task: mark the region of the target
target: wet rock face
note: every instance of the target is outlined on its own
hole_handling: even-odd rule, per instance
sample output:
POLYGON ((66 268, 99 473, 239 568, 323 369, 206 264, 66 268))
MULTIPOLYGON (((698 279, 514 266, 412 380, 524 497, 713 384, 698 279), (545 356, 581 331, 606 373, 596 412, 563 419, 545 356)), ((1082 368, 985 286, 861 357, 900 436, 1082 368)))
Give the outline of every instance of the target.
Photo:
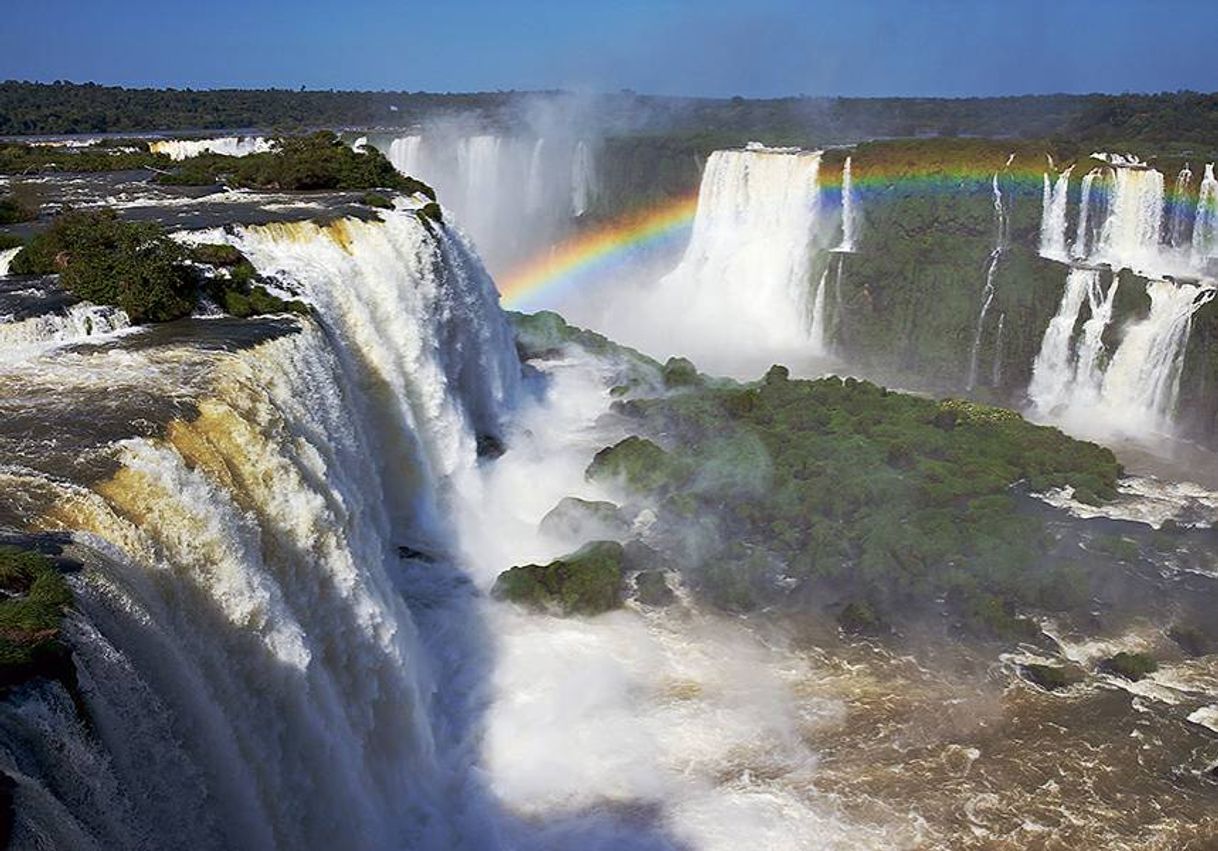
POLYGON ((635 599, 644 605, 655 607, 666 607, 675 602, 676 598, 675 594, 668 584, 663 572, 652 570, 639 573, 635 578, 635 599))
POLYGON ((1132 681, 1137 681, 1154 672, 1158 669, 1158 665, 1154 659, 1145 654, 1121 651, 1114 656, 1103 660, 1099 665, 1099 670, 1132 681))

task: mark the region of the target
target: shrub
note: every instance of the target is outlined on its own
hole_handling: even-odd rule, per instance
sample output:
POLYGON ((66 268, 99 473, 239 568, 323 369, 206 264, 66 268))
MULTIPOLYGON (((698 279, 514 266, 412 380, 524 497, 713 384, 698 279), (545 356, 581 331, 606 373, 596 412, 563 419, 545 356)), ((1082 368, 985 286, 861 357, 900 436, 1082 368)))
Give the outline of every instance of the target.
POLYGON ((1132 681, 1137 681, 1158 670, 1158 664, 1153 658, 1143 653, 1123 651, 1100 662, 1099 669, 1104 672, 1132 681))
POLYGON ((390 199, 383 195, 371 192, 367 192, 361 198, 361 203, 368 206, 380 209, 392 209, 394 205, 390 199))
POLYGON ((49 274, 58 272, 65 287, 77 297, 96 303, 120 307, 136 322, 170 320, 190 314, 197 300, 196 281, 183 263, 186 258, 185 250, 166 235, 158 224, 122 221, 111 208, 95 211, 72 211, 59 215, 47 230, 35 236, 12 262, 10 270, 13 274, 49 274))

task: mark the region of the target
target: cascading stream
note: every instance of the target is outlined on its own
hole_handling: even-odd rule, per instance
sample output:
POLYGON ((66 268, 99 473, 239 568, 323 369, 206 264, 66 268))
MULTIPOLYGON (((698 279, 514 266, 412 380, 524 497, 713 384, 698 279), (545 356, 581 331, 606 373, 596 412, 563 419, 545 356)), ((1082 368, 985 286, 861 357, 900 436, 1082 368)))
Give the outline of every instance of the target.
POLYGON ((1068 259, 1067 242, 1067 204, 1070 176, 1074 167, 1068 167, 1059 174, 1055 181, 1051 183, 1049 174, 1045 172, 1044 179, 1041 232, 1040 237, 1040 254, 1048 258, 1062 260, 1068 259))
POLYGON ((977 382, 981 347, 986 319, 995 295, 995 278, 999 262, 1006 246, 1008 225, 999 180, 999 173, 993 175, 992 187, 996 234, 995 246, 988 258, 985 270, 985 280, 982 291, 982 302, 978 317, 974 339, 971 349, 966 380, 966 389, 972 391, 975 387, 977 382))

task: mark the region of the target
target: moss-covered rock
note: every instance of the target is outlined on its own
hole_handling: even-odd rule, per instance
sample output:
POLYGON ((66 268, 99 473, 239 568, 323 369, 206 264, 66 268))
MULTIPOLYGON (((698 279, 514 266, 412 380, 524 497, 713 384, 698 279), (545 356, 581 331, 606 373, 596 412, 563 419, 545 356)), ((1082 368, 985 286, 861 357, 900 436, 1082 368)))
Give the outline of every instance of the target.
POLYGON ((1121 677, 1131 681, 1137 681, 1158 670, 1158 664, 1152 657, 1143 653, 1122 651, 1111 657, 1105 659, 1100 662, 1099 668, 1102 672, 1121 677))
POLYGON ((13 686, 37 676, 62 677, 69 663, 69 648, 60 640, 60 628, 63 616, 72 601, 71 590, 51 559, 37 552, 3 545, 0 549, 0 631, 0 688, 13 686))
POLYGON ((615 483, 619 482, 634 490, 643 491, 655 490, 670 484, 674 476, 674 467, 665 451, 651 440, 636 436, 631 436, 610 447, 600 450, 594 457, 586 472, 588 480, 615 483))
POLYGON ((490 592, 495 598, 562 615, 595 615, 620 607, 623 590, 623 549, 620 543, 609 541, 598 541, 589 544, 574 553, 545 565, 529 565, 514 567, 500 574, 490 592))
POLYGON ((1038 664, 1023 664, 1019 669, 1022 676, 1029 681, 1047 691, 1057 691, 1082 682, 1084 675, 1078 667, 1038 664))
POLYGON ((425 204, 417 210, 417 214, 424 223, 430 223, 441 224, 444 222, 443 211, 440 205, 434 201, 425 204))
POLYGON ((623 516, 618 506, 609 501, 591 501, 573 497, 565 497, 549 512, 542 518, 539 528, 543 533, 561 538, 608 539, 622 539, 630 532, 630 524, 623 516))
POLYGON ((361 203, 367 206, 379 209, 392 209, 394 205, 391 199, 381 194, 372 192, 368 192, 361 196, 361 203))
POLYGON ((701 378, 694 364, 686 358, 672 357, 664 365, 662 371, 662 377, 665 387, 670 388, 691 387, 701 383, 701 378))
POLYGON ((638 573, 634 578, 635 592, 635 599, 643 605, 660 608, 669 606, 676 601, 676 595, 669 585, 663 572, 656 570, 649 570, 638 573))

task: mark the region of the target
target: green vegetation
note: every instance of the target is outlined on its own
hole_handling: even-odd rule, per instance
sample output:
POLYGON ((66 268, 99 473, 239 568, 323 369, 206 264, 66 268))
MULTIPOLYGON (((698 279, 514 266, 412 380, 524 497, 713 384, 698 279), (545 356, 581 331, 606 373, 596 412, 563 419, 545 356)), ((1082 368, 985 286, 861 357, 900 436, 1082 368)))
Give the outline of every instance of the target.
MULTIPOLYGON (((628 92, 600 96, 595 106, 607 125, 643 133, 712 138, 711 144, 742 144, 762 134, 771 143, 831 144, 877 137, 964 136, 1084 138, 1125 150, 1139 142, 1168 141, 1208 146, 1218 135, 1218 95, 1192 92, 1107 95, 1056 95, 955 99, 931 98, 831 98, 793 97, 759 100, 739 98, 702 99, 646 96, 628 92)), ((562 93, 497 92, 458 94, 338 91, 134 89, 64 82, 50 84, 12 81, 0 83, 0 135, 199 130, 203 128, 273 127, 298 130, 322 126, 415 126, 428 116, 475 111, 489 127, 509 128, 528 101, 540 97, 562 97, 562 93)), ((670 156, 675 161, 689 154, 676 148, 670 156)))
POLYGON ((243 317, 267 313, 292 312, 307 313, 306 304, 284 301, 270 294, 258 281, 253 265, 231 246, 207 245, 189 250, 170 238, 159 224, 123 221, 109 208, 93 211, 70 211, 57 217, 50 227, 34 236, 10 263, 10 274, 58 274, 64 287, 82 300, 119 307, 136 323, 168 321, 190 315, 204 291, 234 316, 243 317), (203 274, 186 261, 217 267, 215 274, 203 274))
POLYGON ((12 195, 0 196, 0 225, 5 225, 31 221, 37 217, 38 211, 37 207, 31 207, 12 195))
POLYGON ((81 147, 30 145, 11 142, 0 142, 0 174, 37 174, 51 171, 85 173, 113 171, 132 171, 148 168, 165 169, 173 163, 166 155, 150 153, 146 142, 131 142, 129 148, 98 144, 81 147))
POLYGON ((6 233, 0 233, 0 251, 21 247, 25 244, 25 240, 18 235, 6 233))
POLYGON ((590 480, 613 483, 618 481, 640 492, 664 488, 676 472, 675 466, 667 453, 652 441, 636 436, 631 436, 610 447, 603 449, 597 453, 587 471, 587 475, 590 480))
POLYGON ((529 565, 511 568, 500 575, 492 589, 492 595, 496 598, 563 615, 596 615, 621 606, 624 550, 620 544, 610 541, 597 541, 589 544, 572 554, 545 565, 529 565))
MULTIPOLYGON (((381 152, 369 146, 355 151, 330 131, 320 131, 304 136, 286 136, 275 139, 272 150, 238 157, 207 153, 184 160, 170 172, 158 176, 158 182, 175 185, 211 185, 224 184, 247 189, 290 191, 361 191, 384 189, 422 194, 435 201, 435 191, 420 181, 399 174, 381 152)), ((367 193, 363 199, 376 198, 392 206, 386 197, 367 193)))
POLYGON ((193 262, 214 267, 217 272, 205 278, 203 288, 209 297, 226 312, 239 318, 278 313, 295 313, 308 316, 310 309, 306 303, 296 300, 285 300, 272 295, 260 281, 254 266, 239 249, 227 244, 201 244, 190 248, 189 257, 193 262))
POLYGON ((1023 608, 1057 609, 1086 602, 1089 583, 1074 565, 1047 560, 1049 544, 1042 519, 1021 507, 1017 485, 1037 490, 1068 485, 1102 500, 1113 498, 1121 468, 1109 450, 1069 438, 1057 430, 1033 425, 1011 412, 960 400, 937 401, 895 393, 856 379, 791 380, 781 367, 754 385, 705 387, 663 397, 615 402, 615 410, 633 420, 636 434, 598 453, 587 471, 591 479, 618 482, 654 500, 667 528, 700 530, 698 546, 677 561, 702 564, 691 577, 693 587, 724 608, 745 610, 783 598, 789 580, 825 589, 852 602, 842 614, 849 631, 866 631, 917 606, 943 600, 962 630, 1014 640, 1036 635, 1036 625, 1017 614, 1023 608))
POLYGON ((1084 676, 1082 671, 1075 667, 1060 666, 1039 664, 1026 664, 1020 666, 1020 672, 1026 679, 1048 691, 1056 691, 1082 682, 1084 676))
POLYGON ((1102 661, 1099 666, 1101 671, 1133 681, 1137 681, 1158 670, 1158 664, 1154 659, 1143 653, 1121 651, 1114 656, 1102 661))
POLYGON ((856 601, 846 605, 838 615, 838 623, 842 630, 848 634, 863 635, 878 635, 886 631, 884 624, 869 605, 865 602, 856 601))
POLYGON ((11 262, 11 274, 59 274, 62 284, 77 297, 100 304, 117 306, 127 312, 133 322, 166 321, 190 314, 197 300, 197 281, 184 264, 185 250, 167 236, 159 225, 151 223, 134 223, 121 220, 112 209, 97 211, 75 211, 60 215, 48 229, 36 235, 11 262))
POLYGON ((0 687, 10 687, 34 676, 45 675, 58 675, 66 661, 69 650, 60 640, 60 626, 64 613, 72 601, 71 591, 63 577, 50 559, 36 552, 4 546, 0 548, 0 645, 0 687))
POLYGON ((367 206, 379 209, 392 209, 394 205, 390 199, 383 195, 371 192, 367 192, 361 198, 361 203, 367 206))

